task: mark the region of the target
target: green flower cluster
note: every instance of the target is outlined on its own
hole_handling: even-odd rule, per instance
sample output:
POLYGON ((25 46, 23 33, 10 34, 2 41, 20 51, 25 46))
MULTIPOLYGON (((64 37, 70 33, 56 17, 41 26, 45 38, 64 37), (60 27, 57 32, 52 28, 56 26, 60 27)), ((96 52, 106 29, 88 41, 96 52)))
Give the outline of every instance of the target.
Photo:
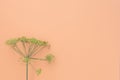
POLYGON ((53 61, 54 57, 54 55, 50 54, 49 53, 46 57, 46 59, 49 63, 53 61))
POLYGON ((18 39, 10 39, 9 41, 8 39, 6 43, 9 45, 16 45, 16 44, 18 41, 18 39))
POLYGON ((35 39, 36 38, 31 38, 21 37, 19 38, 7 40, 6 44, 7 43, 9 45, 16 45, 18 41, 19 42, 30 43, 35 44, 39 46, 45 46, 49 43, 48 42, 35 39))

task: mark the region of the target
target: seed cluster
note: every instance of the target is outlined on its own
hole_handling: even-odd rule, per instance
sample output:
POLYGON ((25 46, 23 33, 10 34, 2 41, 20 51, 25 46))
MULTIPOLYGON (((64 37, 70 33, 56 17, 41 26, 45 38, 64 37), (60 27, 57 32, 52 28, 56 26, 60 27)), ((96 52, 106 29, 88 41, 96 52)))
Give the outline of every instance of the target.
POLYGON ((19 42, 30 43, 35 44, 41 46, 46 46, 48 43, 46 41, 42 41, 35 38, 31 38, 21 37, 20 38, 16 38, 8 40, 6 43, 9 45, 15 45, 19 42))

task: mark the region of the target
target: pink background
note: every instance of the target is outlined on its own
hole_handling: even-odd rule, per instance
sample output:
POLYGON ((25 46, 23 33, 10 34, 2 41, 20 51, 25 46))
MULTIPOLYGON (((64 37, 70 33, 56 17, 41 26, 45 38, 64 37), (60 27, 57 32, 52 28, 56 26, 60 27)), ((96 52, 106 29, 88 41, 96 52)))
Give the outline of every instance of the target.
POLYGON ((37 62, 35 66, 39 67, 41 66, 43 70, 42 74, 40 76, 36 76, 30 66, 29 80, 119 80, 119 69, 120 37, 119 38, 120 30, 120 0, 0 0, 0 80, 25 80, 25 65, 21 62, 18 55, 14 53, 14 51, 9 48, 5 43, 6 40, 11 38, 23 36, 34 37, 39 38, 37 39, 47 40, 51 43, 52 47, 50 52, 51 52, 56 56, 56 60, 53 64, 41 63, 37 62))

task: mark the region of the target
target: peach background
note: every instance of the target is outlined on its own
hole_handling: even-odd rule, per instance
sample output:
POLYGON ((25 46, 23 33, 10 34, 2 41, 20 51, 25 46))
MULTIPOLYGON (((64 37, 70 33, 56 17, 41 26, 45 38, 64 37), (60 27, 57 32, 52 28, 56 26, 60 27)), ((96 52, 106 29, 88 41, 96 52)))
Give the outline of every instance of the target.
POLYGON ((4 44, 7 39, 22 36, 35 37, 43 40, 47 40, 51 43, 52 47, 51 51, 56 57, 56 61, 52 64, 49 65, 45 63, 36 63, 38 67, 43 67, 43 73, 39 77, 35 75, 31 68, 30 69, 29 80, 119 80, 119 67, 120 39, 119 34, 120 34, 119 30, 120 22, 119 24, 120 18, 120 0, 0 0, 0 80, 25 80, 25 68, 24 64, 19 61, 19 56, 12 51, 9 47, 4 44))

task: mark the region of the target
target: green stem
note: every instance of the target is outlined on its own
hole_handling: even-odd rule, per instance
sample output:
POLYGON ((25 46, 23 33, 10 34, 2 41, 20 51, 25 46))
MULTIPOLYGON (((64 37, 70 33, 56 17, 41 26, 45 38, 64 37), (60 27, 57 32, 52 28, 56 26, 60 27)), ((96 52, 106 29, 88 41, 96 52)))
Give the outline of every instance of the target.
POLYGON ((25 54, 27 54, 25 43, 26 42, 22 42, 22 43, 24 50, 25 54))
POLYGON ((42 46, 44 47, 41 47, 37 50, 34 52, 33 56, 34 56, 38 53, 47 46, 42 46))
POLYGON ((26 80, 28 80, 28 62, 26 62, 26 80))
POLYGON ((39 46, 38 45, 34 45, 33 49, 29 52, 29 56, 31 56, 38 48, 39 50, 39 46))
POLYGON ((18 48, 12 47, 14 51, 15 51, 20 54, 20 55, 24 57, 24 55, 18 48))
POLYGON ((35 44, 29 44, 28 54, 29 53, 30 53, 34 45, 35 44))
POLYGON ((29 58, 35 60, 39 60, 46 61, 46 59, 34 58, 29 58))

